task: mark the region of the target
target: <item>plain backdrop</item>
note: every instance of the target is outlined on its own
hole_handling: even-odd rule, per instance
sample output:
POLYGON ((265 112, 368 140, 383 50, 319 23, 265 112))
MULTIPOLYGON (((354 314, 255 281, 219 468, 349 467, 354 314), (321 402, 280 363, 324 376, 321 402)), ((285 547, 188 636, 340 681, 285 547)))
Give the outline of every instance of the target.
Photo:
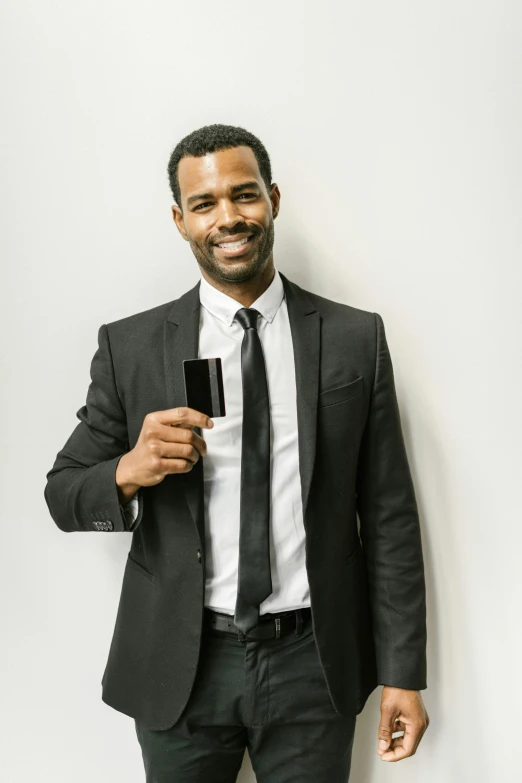
MULTIPOLYGON (((428 594, 428 688, 422 694, 432 722, 415 756, 398 763, 383 763, 376 754, 381 687, 371 696, 357 722, 351 782, 514 783, 520 776, 521 688, 520 684, 521 436, 520 270, 522 235, 522 6, 515 0, 438 0, 434 2, 230 2, 3 0, 1 30, 2 235, 1 612, 0 778, 6 783, 137 783, 145 778, 133 721, 101 702, 101 680, 114 624, 130 534, 66 536, 53 524, 44 501, 45 474, 77 423, 76 411, 84 404, 100 325, 177 298, 200 279, 198 265, 172 223, 166 168, 171 150, 182 136, 202 125, 217 122, 242 125, 259 136, 268 149, 283 199, 276 227, 275 263, 291 280, 326 297, 382 314, 387 329, 405 437, 420 508, 428 594)), ((255 780, 246 755, 239 781, 255 780)))

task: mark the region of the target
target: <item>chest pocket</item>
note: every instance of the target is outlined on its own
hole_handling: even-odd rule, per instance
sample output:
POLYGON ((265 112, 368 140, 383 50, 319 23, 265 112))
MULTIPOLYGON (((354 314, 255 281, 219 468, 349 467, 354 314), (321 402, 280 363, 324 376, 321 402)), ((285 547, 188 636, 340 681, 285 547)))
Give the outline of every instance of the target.
POLYGON ((325 407, 349 400, 361 394, 363 387, 363 376, 359 376, 359 377, 347 384, 333 388, 324 390, 319 394, 318 405, 320 407, 325 407))

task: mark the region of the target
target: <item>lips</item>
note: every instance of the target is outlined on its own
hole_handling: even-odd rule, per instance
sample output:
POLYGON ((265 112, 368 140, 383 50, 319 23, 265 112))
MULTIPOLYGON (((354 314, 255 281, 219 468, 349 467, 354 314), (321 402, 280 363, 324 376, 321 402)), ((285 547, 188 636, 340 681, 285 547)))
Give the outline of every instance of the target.
POLYGON ((229 241, 222 243, 218 243, 217 247, 228 249, 236 249, 247 243, 250 237, 244 237, 246 238, 233 242, 229 241))
POLYGON ((227 258, 235 258, 246 254, 250 249, 252 242, 253 234, 248 235, 234 235, 219 243, 215 243, 215 247, 217 248, 219 253, 227 258))

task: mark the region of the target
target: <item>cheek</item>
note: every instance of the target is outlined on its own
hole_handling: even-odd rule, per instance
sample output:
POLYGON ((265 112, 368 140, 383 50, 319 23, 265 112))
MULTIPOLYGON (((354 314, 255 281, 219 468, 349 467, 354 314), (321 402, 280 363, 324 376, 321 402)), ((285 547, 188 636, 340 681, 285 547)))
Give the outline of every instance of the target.
POLYGON ((191 221, 190 223, 186 223, 186 230, 190 241, 200 245, 207 243, 214 223, 207 219, 208 220, 203 220, 191 221))
POLYGON ((270 215, 268 215, 264 212, 260 213, 258 210, 256 213, 244 213, 244 217, 246 224, 255 227, 259 231, 261 231, 266 234, 270 226, 270 215))

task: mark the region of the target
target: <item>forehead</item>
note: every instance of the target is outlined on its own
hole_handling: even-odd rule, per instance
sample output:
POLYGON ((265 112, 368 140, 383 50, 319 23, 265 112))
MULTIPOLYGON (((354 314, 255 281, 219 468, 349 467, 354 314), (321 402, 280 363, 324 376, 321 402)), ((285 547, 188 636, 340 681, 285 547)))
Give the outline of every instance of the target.
POLYGON ((234 148, 222 150, 199 157, 186 156, 181 159, 178 165, 178 180, 183 200, 195 194, 226 189, 241 182, 256 180, 261 184, 263 182, 255 155, 251 148, 246 146, 242 146, 234 148))

